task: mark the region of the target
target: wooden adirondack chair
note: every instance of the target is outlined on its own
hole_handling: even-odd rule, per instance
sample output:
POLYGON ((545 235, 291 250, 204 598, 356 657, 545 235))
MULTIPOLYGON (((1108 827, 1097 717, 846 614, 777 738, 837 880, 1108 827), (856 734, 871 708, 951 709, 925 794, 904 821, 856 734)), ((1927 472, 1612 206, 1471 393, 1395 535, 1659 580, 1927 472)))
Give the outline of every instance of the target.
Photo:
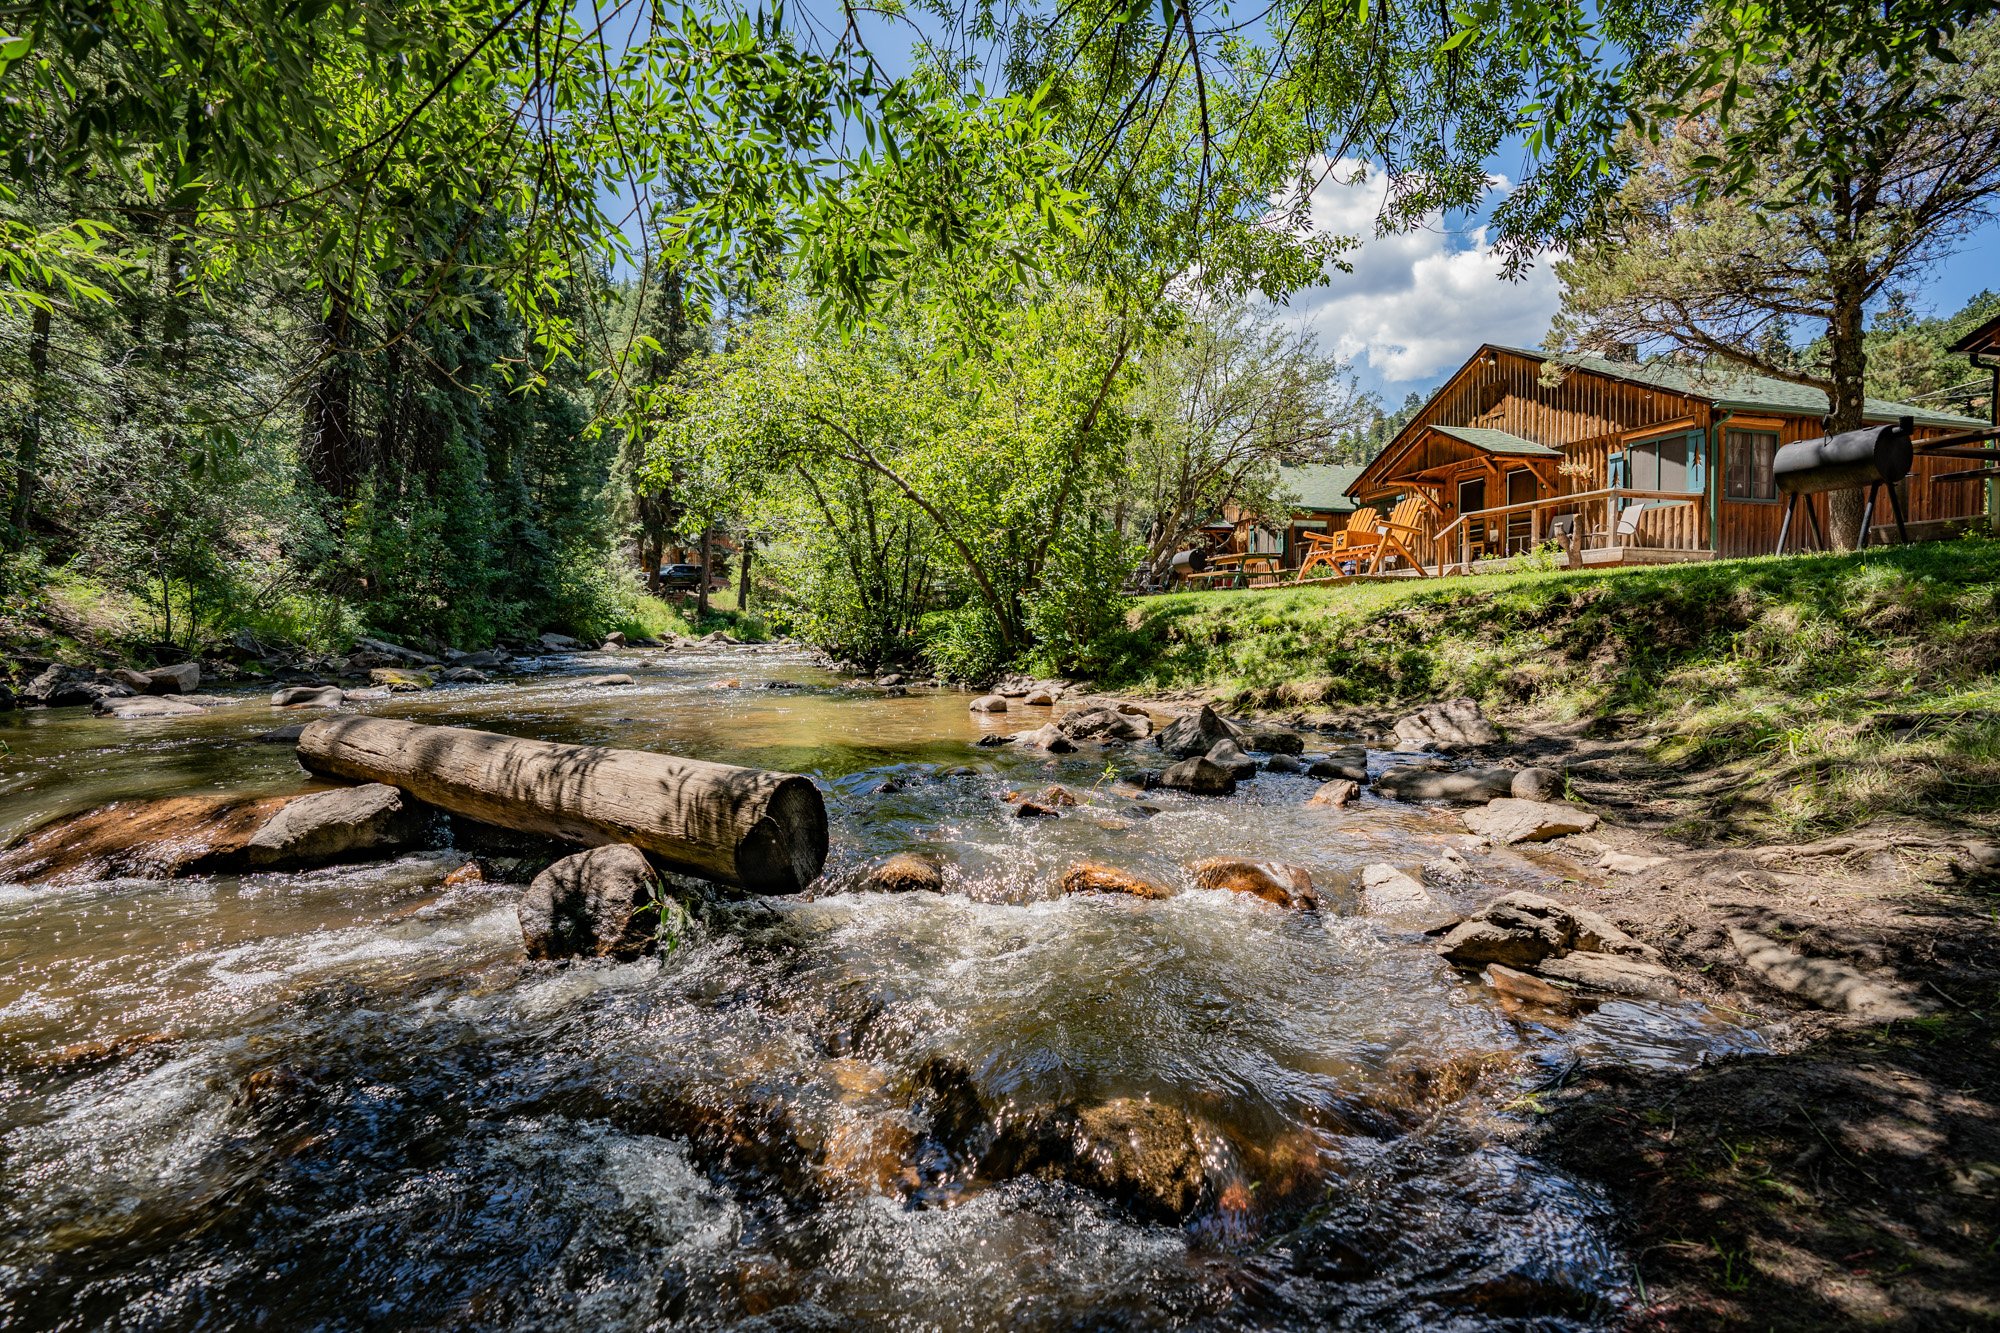
POLYGON ((1308 551, 1297 576, 1301 581, 1313 576, 1314 569, 1323 569, 1335 577, 1342 577, 1340 563, 1343 559, 1356 561, 1373 547, 1379 533, 1378 523, 1379 513, 1375 508, 1361 508, 1352 513, 1344 530, 1328 535, 1313 533, 1304 534, 1302 539, 1308 551))
POLYGON ((1382 525, 1373 549, 1368 572, 1376 572, 1386 555, 1397 554, 1421 577, 1428 577, 1422 565, 1407 543, 1425 534, 1424 518, 1428 503, 1423 496, 1413 494, 1400 501, 1382 525))

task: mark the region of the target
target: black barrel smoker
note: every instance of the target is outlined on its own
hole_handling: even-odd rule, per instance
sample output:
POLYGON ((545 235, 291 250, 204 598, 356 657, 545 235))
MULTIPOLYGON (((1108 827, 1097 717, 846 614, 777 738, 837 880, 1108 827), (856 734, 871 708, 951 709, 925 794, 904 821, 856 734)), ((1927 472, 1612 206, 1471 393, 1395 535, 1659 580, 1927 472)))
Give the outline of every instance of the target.
POLYGON ((1174 556, 1169 567, 1169 578, 1184 578, 1204 572, 1208 566, 1205 552, 1199 548, 1192 548, 1178 553, 1174 556))
POLYGON ((1899 421, 1786 444, 1777 450, 1773 468, 1776 490, 1788 497, 1775 552, 1783 555, 1796 511, 1803 499, 1807 518, 1821 549, 1829 548, 1825 533, 1811 496, 1832 491, 1867 487, 1861 524, 1860 545, 1866 545, 1878 492, 1886 485, 1901 541, 1909 540, 1898 486, 1910 472, 1913 458, 1912 419, 1904 416, 1899 421))

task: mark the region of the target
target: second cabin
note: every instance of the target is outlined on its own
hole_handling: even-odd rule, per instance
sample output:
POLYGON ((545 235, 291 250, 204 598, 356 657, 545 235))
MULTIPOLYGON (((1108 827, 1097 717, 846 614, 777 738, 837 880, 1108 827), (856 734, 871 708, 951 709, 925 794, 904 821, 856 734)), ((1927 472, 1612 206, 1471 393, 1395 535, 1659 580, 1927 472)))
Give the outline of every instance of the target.
MULTIPOLYGON (((1366 467, 1348 490, 1357 502, 1386 512, 1400 497, 1422 496, 1427 523, 1410 548, 1427 573, 1462 572, 1485 560, 1520 555, 1554 541, 1586 565, 1681 561, 1770 554, 1776 545, 1783 507, 1773 474, 1773 458, 1781 444, 1820 436, 1828 399, 1818 390, 1754 374, 1571 356, 1489 345, 1482 347, 1366 467)), ((1982 516, 1983 487, 1933 478, 1964 466, 1951 459, 1920 456, 1899 489, 1913 536, 1934 535, 1982 516)), ((1975 418, 1868 399, 1869 423, 1913 418, 1917 443, 1987 424, 1975 418)), ((1877 507, 1871 542, 1882 537, 1887 505, 1877 507)))

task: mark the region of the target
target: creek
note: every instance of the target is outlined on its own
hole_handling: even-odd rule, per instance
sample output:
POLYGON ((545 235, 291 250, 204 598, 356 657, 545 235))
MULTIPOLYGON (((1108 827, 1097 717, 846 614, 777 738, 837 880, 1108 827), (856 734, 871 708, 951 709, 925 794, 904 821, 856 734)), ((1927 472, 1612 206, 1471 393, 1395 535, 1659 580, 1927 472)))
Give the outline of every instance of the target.
MULTIPOLYGON (((826 794, 834 841, 823 885, 797 898, 704 901, 671 950, 633 962, 528 963, 514 914, 519 881, 442 882, 467 857, 450 849, 313 871, 0 889, 0 1326, 12 1328, 392 1328, 1599 1327, 1632 1297, 1608 1206, 1589 1189, 1510 1145, 1539 1085, 1586 1061, 1683 1068, 1760 1041, 1693 1004, 1607 1001, 1567 1017, 1519 1010, 1443 962, 1420 933, 1360 915, 1353 876, 1371 861, 1414 869, 1464 837, 1455 817, 1366 797, 1346 810, 1306 806, 1313 779, 1264 773, 1229 798, 1112 795, 1109 775, 1147 747, 1050 756, 974 746, 981 733, 1039 725, 1049 710, 972 716, 961 693, 918 689, 898 698, 824 673, 790 650, 714 648, 548 658, 532 674, 375 701, 370 712, 536 737, 655 750, 810 775, 826 794), (1184 1226, 1147 1220, 1076 1185, 1031 1175, 983 1179, 964 1141, 1030 1108, 1120 1098, 1165 1102, 1202 1126, 1204 1200, 1184 1226), (1165 901, 1058 894, 1059 872, 1086 856, 1182 885, 1189 861, 1239 855, 1307 866, 1327 901, 1315 915, 1220 891, 1187 890, 1165 901), (944 857, 947 893, 849 892, 884 855, 919 848, 944 857), (1057 781, 1091 800, 1060 818, 1019 819, 1001 795, 1057 781), (607 690, 573 683, 610 670, 639 682, 607 690)), ((251 739, 289 720, 259 693, 195 717, 119 722, 68 708, 0 717, 0 823, 9 839, 52 816, 128 797, 305 789, 290 747, 251 739)), ((1474 853, 1477 887, 1441 892, 1461 909, 1512 888, 1551 889, 1563 871, 1531 853, 1474 853)))

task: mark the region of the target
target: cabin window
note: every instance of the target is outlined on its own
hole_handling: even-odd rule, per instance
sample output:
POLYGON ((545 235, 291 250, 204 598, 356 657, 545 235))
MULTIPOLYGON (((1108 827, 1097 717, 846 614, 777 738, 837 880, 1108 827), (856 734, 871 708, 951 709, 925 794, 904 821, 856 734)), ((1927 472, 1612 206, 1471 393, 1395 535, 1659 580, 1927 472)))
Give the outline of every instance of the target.
POLYGON ((1624 459, 1623 478, 1617 483, 1635 490, 1675 493, 1698 493, 1705 487, 1700 432, 1685 432, 1629 445, 1624 459))
POLYGON ((1725 481, 1728 498, 1746 500, 1775 500, 1774 459, 1779 444, 1776 432, 1756 430, 1728 430, 1726 434, 1725 481))

